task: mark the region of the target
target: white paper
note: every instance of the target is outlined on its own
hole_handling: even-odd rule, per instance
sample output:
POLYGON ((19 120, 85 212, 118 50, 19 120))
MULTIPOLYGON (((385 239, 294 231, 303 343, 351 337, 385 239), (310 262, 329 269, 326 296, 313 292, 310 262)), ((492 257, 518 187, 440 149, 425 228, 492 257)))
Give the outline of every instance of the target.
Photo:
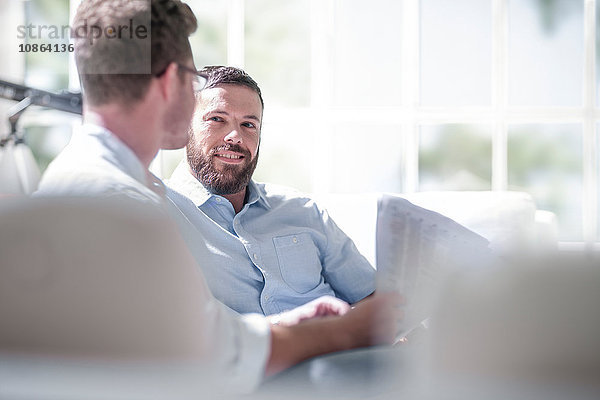
POLYGON ((404 317, 399 328, 400 333, 405 333, 417 326, 428 317, 440 283, 445 273, 457 267, 471 267, 482 262, 488 254, 488 241, 484 238, 452 220, 438 213, 419 207, 400 197, 389 195, 382 195, 378 202, 376 242, 377 291, 382 292, 396 291, 404 297, 404 317))

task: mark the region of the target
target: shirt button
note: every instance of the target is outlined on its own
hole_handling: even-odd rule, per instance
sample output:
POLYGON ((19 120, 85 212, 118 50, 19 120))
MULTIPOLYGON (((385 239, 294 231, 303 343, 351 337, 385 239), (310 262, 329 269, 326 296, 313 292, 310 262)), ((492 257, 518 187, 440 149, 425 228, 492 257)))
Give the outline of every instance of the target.
POLYGON ((217 203, 220 203, 221 202, 221 198, 217 197, 216 200, 217 203))
POLYGON ((254 252, 253 257, 255 260, 258 260, 258 255, 255 253, 254 252))
POLYGON ((298 241, 297 237, 293 237, 292 241, 294 242, 292 243, 297 243, 298 241))

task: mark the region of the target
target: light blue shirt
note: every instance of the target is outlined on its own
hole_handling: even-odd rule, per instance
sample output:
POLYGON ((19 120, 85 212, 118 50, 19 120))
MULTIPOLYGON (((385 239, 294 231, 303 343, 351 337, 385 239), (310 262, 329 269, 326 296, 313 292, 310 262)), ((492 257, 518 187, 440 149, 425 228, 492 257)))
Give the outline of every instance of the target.
POLYGON ((201 263, 206 279, 215 297, 236 311, 242 313, 262 313, 269 315, 291 309, 324 295, 335 296, 353 304, 375 291, 375 271, 366 259, 359 253, 354 244, 333 221, 325 210, 319 208, 315 202, 289 189, 251 181, 248 187, 247 202, 237 215, 232 205, 225 197, 209 193, 191 174, 183 161, 168 182, 167 196, 174 202, 196 228, 201 231, 212 254, 211 259, 201 263))

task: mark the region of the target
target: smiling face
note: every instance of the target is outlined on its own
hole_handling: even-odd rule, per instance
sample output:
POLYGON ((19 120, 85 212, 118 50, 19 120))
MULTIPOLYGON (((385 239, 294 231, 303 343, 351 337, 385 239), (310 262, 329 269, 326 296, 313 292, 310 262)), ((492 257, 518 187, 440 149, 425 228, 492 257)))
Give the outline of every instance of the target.
POLYGON ((239 193, 245 189, 252 176, 258 160, 258 150, 262 117, 262 107, 258 94, 246 86, 230 84, 224 84, 212 88, 203 90, 198 97, 187 150, 188 163, 192 172, 207 189, 216 194, 223 195, 239 193))

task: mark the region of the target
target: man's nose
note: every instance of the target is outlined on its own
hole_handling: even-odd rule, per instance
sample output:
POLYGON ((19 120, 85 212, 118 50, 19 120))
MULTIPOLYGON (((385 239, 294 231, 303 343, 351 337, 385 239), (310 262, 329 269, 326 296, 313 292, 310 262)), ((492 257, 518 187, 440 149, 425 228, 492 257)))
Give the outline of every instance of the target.
POLYGON ((224 137, 224 141, 228 143, 237 144, 241 144, 242 142, 242 137, 239 133, 238 130, 235 129, 230 132, 224 137))

